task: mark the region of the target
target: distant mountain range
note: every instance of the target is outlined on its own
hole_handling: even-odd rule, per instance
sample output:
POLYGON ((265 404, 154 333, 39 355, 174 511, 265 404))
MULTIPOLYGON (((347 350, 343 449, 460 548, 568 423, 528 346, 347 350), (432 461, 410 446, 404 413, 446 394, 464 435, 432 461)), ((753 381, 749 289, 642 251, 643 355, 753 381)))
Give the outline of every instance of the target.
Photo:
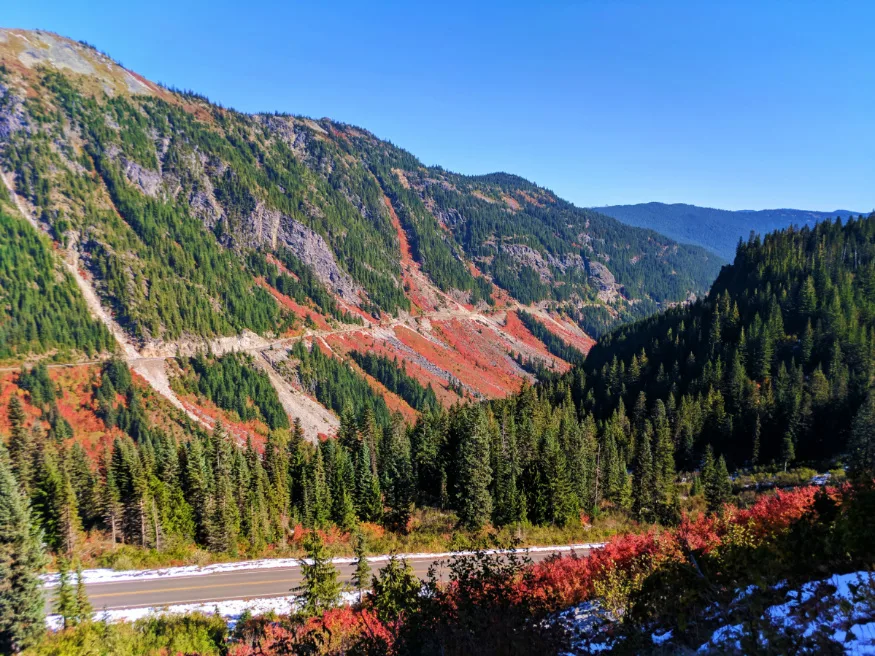
POLYGON ((826 212, 792 209, 747 210, 731 211, 684 204, 651 203, 597 207, 591 209, 617 219, 631 226, 649 228, 678 241, 701 246, 729 261, 733 261, 739 238, 747 239, 751 231, 763 234, 784 228, 790 225, 812 225, 823 220, 856 216, 863 212, 843 210, 826 212))

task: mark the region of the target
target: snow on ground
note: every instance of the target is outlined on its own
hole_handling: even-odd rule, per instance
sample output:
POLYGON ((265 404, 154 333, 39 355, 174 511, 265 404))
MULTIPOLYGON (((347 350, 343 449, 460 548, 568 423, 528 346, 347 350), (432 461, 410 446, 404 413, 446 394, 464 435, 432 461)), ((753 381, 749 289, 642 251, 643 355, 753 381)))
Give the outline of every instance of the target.
MULTIPOLYGON (((312 563, 307 559, 285 558, 220 563, 204 566, 184 566, 147 570, 133 570, 91 569, 83 571, 83 582, 89 584, 155 579, 159 578, 200 576, 219 573, 267 569, 279 569, 299 567, 303 563, 312 563)), ((519 554, 551 552, 563 553, 579 550, 589 550, 603 547, 605 543, 586 543, 580 544, 553 546, 536 546, 515 550, 519 554)), ((430 560, 445 559, 457 556, 474 555, 473 551, 458 552, 397 554, 398 558, 409 560, 430 560)), ((41 576, 45 587, 57 586, 58 582, 58 573, 52 573, 41 576)), ((356 558, 348 557, 338 557, 331 560, 336 565, 354 563, 356 558)), ((368 556, 368 561, 372 563, 387 562, 391 555, 368 556)), ((487 550, 489 554, 511 553, 513 550, 487 550)))
MULTIPOLYGON (((848 656, 875 656, 875 572, 860 571, 831 577, 807 583, 795 590, 786 590, 784 603, 774 605, 766 609, 762 616, 766 630, 760 632, 758 641, 761 646, 767 646, 770 635, 791 635, 809 639, 813 645, 831 641, 839 644, 848 656), (816 638, 823 642, 815 643, 816 638)), ((555 615, 553 621, 567 630, 570 637, 570 650, 565 656, 602 653, 614 648, 617 638, 612 635, 616 618, 605 610, 598 600, 585 602, 566 609, 555 615)), ((698 647, 698 654, 739 653, 742 649, 741 639, 750 635, 750 625, 728 622, 713 631, 709 639, 698 647)), ((746 599, 761 590, 754 585, 739 591, 729 608, 712 608, 723 617, 729 618, 733 609, 744 605, 746 599)), ((672 630, 654 629, 650 638, 654 645, 672 646, 672 630)), ((788 588, 785 581, 769 589, 771 593, 788 588)))
MULTIPOLYGON (((772 628, 782 631, 798 633, 807 638, 820 634, 843 645, 846 654, 861 655, 875 655, 875 573, 862 571, 840 575, 835 575, 826 579, 806 583, 797 590, 791 590, 786 593, 787 602, 767 608, 762 618, 770 622, 772 628)), ((698 649, 701 654, 720 650, 729 647, 738 649, 744 627, 739 624, 722 626, 714 632, 709 640, 698 649)), ((761 632, 760 643, 768 639, 761 632)))
MULTIPOLYGON (((246 610, 255 616, 270 613, 287 614, 300 602, 296 594, 278 597, 226 600, 215 602, 180 604, 161 607, 150 607, 101 611, 94 613, 94 619, 110 623, 139 620, 152 616, 167 614, 185 614, 198 612, 209 615, 216 614, 226 619, 232 627, 246 610)), ((50 615, 45 619, 49 629, 57 630, 63 627, 63 621, 60 615, 50 615)), ((359 593, 354 592, 343 592, 342 604, 350 604, 359 601, 359 593)))

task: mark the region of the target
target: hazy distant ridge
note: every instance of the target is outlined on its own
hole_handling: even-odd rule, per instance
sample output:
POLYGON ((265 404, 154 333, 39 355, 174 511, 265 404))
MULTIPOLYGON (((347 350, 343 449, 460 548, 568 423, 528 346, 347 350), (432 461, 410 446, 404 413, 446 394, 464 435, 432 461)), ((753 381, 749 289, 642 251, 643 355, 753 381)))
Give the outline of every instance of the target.
POLYGON ((827 212, 793 209, 741 210, 733 211, 701 207, 685 204, 669 204, 653 202, 643 204, 610 206, 591 208, 630 225, 652 229, 678 241, 702 246, 730 261, 734 258, 738 238, 747 238, 751 231, 763 234, 792 225, 812 225, 822 220, 857 216, 863 212, 840 210, 827 212))

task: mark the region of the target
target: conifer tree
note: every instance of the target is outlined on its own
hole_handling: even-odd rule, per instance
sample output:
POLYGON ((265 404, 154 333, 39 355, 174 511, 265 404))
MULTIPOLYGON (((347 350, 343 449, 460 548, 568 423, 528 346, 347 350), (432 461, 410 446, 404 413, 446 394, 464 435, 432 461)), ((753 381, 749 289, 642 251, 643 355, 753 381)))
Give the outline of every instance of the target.
POLYGON ((389 434, 390 439, 387 450, 385 467, 387 483, 386 494, 386 504, 388 509, 387 520, 388 526, 396 531, 407 532, 409 522, 412 515, 415 493, 412 466, 410 452, 410 442, 402 421, 395 421, 389 434))
POLYGON ((17 396, 13 395, 9 401, 7 414, 10 425, 10 434, 8 444, 9 456, 13 473, 21 486, 25 496, 30 496, 33 492, 33 467, 34 455, 31 434, 24 425, 25 416, 21 402, 17 396))
POLYGON ((355 505, 359 518, 363 521, 372 522, 379 521, 382 516, 383 507, 382 496, 378 477, 374 475, 371 466, 371 447, 367 441, 362 441, 359 446, 356 468, 356 496, 355 505))
POLYGON ((354 537, 354 553, 356 558, 355 563, 355 569, 352 576, 352 584, 354 588, 359 594, 359 600, 361 603, 363 590, 370 588, 371 584, 371 568, 366 556, 366 542, 365 537, 361 532, 357 532, 354 537))
POLYGON ((75 570, 76 578, 75 603, 78 614, 77 623, 81 623, 90 621, 92 616, 93 610, 92 606, 88 598, 84 580, 84 576, 81 561, 77 560, 75 570))
POLYGON ((320 615, 326 611, 337 606, 340 601, 342 587, 338 579, 338 571, 330 559, 330 555, 317 531, 312 530, 306 536, 303 544, 308 561, 302 561, 301 568, 303 581, 301 586, 293 591, 300 593, 302 598, 301 611, 309 616, 320 615))
POLYGON ((312 505, 312 516, 311 521, 313 527, 324 527, 328 525, 331 515, 332 501, 329 487, 327 481, 322 448, 317 447, 315 455, 312 464, 311 483, 312 505))
POLYGON ((490 493, 490 486, 492 482, 492 471, 490 466, 488 425, 485 411, 481 408, 470 410, 474 416, 468 420, 469 428, 461 437, 458 458, 458 478, 457 505, 461 524, 467 528, 474 530, 480 529, 490 518, 492 513, 492 497, 490 493))
POLYGON ((58 572, 59 582, 56 601, 54 609, 56 614, 60 615, 65 629, 76 625, 80 614, 77 604, 77 597, 73 586, 70 580, 69 561, 65 558, 61 556, 58 560, 58 572))
POLYGON ((852 477, 862 481, 871 482, 875 473, 875 395, 870 391, 865 402, 860 408, 854 419, 849 447, 849 469, 852 477))
POLYGON ((403 615, 415 607, 418 602, 420 593, 422 589, 422 583, 415 574, 409 562, 392 553, 388 562, 373 579, 373 586, 372 603, 379 619, 383 622, 392 626, 402 619, 403 615))
POLYGON ((32 524, 29 505, 13 475, 5 446, 0 443, 0 653, 16 653, 32 645, 45 632, 44 603, 41 580, 37 576, 45 562, 40 536, 32 524))
POLYGON ((642 521, 653 521, 655 517, 655 508, 657 501, 657 479, 653 461, 651 444, 652 440, 652 428, 649 421, 645 421, 636 449, 633 488, 633 512, 642 521))

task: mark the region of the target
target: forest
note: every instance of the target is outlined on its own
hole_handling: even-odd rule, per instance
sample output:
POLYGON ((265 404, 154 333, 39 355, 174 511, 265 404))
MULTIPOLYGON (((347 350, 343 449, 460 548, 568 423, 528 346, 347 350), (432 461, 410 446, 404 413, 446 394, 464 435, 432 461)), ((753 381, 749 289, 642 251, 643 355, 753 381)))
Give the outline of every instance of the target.
POLYGON ((872 457, 873 303, 875 299, 875 216, 778 233, 740 245, 736 263, 724 270, 707 298, 610 333, 572 372, 504 399, 443 409, 392 362, 373 355, 353 355, 361 366, 422 411, 413 426, 393 415, 364 379, 338 359, 299 342, 292 351, 304 386, 342 418, 338 437, 314 445, 304 441, 299 425, 290 427, 267 381, 242 356, 198 357, 190 362, 198 392, 243 417, 260 416, 272 429, 261 453, 251 444, 237 445, 220 426, 210 434, 191 425, 185 440, 148 423, 138 391, 123 361, 108 361, 94 386, 102 419, 122 431, 93 468, 53 410, 53 388, 44 369, 24 370, 18 380, 30 403, 42 408, 49 432, 39 423, 27 428, 15 396, 8 407, 10 460, 13 472, 32 501, 49 546, 69 555, 86 527, 111 532, 112 541, 158 549, 179 539, 219 552, 248 552, 283 539, 295 526, 350 529, 360 522, 381 522, 402 532, 416 507, 454 511, 460 526, 475 531, 487 526, 566 525, 610 509, 645 522, 676 523, 680 518, 682 492, 701 495, 715 509, 733 492, 728 472, 743 467, 806 464, 826 468, 872 457))

